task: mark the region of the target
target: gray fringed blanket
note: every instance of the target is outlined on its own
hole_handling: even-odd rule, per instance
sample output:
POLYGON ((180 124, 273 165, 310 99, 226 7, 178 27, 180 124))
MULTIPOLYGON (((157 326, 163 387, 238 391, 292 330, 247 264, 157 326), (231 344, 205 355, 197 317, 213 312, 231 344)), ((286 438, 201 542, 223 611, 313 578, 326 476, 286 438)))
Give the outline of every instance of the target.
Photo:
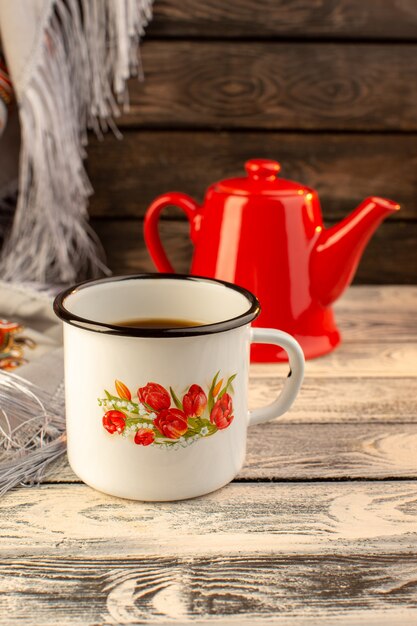
MULTIPOLYGON (((52 295, 47 292, 37 292, 33 288, 24 286, 14 286, 0 281, 0 320, 6 328, 6 322, 17 323, 23 327, 16 335, 16 340, 21 339, 17 346, 17 352, 22 365, 12 371, 0 370, 0 495, 20 484, 28 485, 39 481, 47 465, 64 453, 66 449, 65 435, 62 332, 61 324, 52 311, 52 295)), ((13 347, 8 347, 9 353, 13 351, 13 347)))
POLYGON ((0 260, 0 277, 12 281, 69 282, 106 271, 100 243, 88 223, 87 202, 92 190, 83 165, 88 127, 100 134, 109 127, 114 128, 113 120, 127 104, 126 80, 131 76, 141 74, 138 58, 138 43, 151 16, 152 0, 0 0, 0 30, 1 42, 18 105, 21 135, 19 166, 19 195, 12 228, 5 241, 0 260))

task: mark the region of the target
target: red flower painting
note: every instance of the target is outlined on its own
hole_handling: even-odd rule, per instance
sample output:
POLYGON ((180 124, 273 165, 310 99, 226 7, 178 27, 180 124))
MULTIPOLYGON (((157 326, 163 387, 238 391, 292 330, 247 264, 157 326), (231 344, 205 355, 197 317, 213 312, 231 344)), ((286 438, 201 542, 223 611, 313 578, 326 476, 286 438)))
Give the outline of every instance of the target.
POLYGON ((140 402, 146 405, 156 412, 161 410, 168 409, 171 403, 170 395, 166 389, 157 383, 149 382, 146 386, 138 389, 138 398, 140 402))
POLYGON ((170 439, 177 439, 186 433, 188 427, 187 423, 187 419, 183 411, 176 409, 168 409, 160 412, 155 419, 154 423, 159 432, 170 439))
POLYGON ((155 441, 155 436, 153 430, 148 429, 144 428, 139 428, 136 432, 134 439, 135 444, 145 446, 151 445, 155 441))
POLYGON ((106 430, 111 434, 116 432, 121 433, 124 431, 125 427, 126 419, 125 415, 121 412, 117 410, 110 410, 105 413, 102 419, 103 425, 106 430))
POLYGON ((168 389, 156 382, 150 382, 139 388, 135 398, 128 386, 119 379, 114 382, 115 394, 105 390, 105 398, 98 398, 98 403, 104 410, 101 423, 107 434, 113 437, 118 436, 129 439, 139 446, 156 446, 175 449, 188 446, 200 439, 209 437, 219 431, 227 429, 234 419, 232 394, 234 393, 232 382, 237 375, 231 375, 224 384, 224 378, 219 378, 219 371, 205 389, 196 382, 188 386, 177 394, 172 387, 168 389))
POLYGON ((210 421, 217 426, 217 428, 221 430, 227 428, 231 423, 234 417, 233 414, 233 405, 231 396, 227 393, 224 393, 222 397, 217 400, 210 414, 210 421))
POLYGON ((207 405, 207 397, 203 389, 199 385, 193 384, 189 389, 187 393, 183 396, 183 405, 185 416, 194 418, 201 416, 203 412, 207 405))

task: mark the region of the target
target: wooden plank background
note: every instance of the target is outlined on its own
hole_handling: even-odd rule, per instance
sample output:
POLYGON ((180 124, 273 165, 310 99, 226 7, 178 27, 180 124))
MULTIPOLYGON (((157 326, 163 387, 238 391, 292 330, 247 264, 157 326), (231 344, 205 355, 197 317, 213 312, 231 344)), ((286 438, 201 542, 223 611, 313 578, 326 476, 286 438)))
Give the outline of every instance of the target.
POLYGON ((195 38, 241 37, 263 39, 278 36, 282 38, 325 39, 380 39, 395 40, 414 39, 417 31, 417 14, 414 0, 347 0, 290 0, 263 0, 259 3, 255 0, 241 0, 226 4, 223 0, 207 0, 203 3, 193 0, 182 0, 181 4, 174 0, 156 0, 154 11, 154 20, 150 28, 150 34, 173 38, 184 36, 195 38))
MULTIPOLYGON (((366 195, 381 195, 402 203, 402 210, 381 225, 367 250, 355 281, 361 283, 415 283, 417 279, 417 38, 417 5, 414 0, 322 0, 315 2, 275 0, 236 0, 232 3, 210 0, 202 3, 197 0, 156 0, 154 19, 140 48, 146 81, 130 80, 130 111, 117 120, 125 138, 121 142, 109 135, 100 141, 92 137, 89 148, 88 169, 95 191, 90 208, 94 226, 103 240, 110 266, 117 274, 153 269, 141 236, 143 216, 149 203, 162 192, 178 189, 194 196, 201 203, 208 184, 225 177, 243 175, 243 162, 252 157, 273 158, 282 162, 282 176, 300 181, 319 190, 326 224, 332 224, 351 211, 366 195)), ((163 229, 168 249, 179 270, 188 270, 191 251, 183 214, 169 208, 164 215, 163 229)))

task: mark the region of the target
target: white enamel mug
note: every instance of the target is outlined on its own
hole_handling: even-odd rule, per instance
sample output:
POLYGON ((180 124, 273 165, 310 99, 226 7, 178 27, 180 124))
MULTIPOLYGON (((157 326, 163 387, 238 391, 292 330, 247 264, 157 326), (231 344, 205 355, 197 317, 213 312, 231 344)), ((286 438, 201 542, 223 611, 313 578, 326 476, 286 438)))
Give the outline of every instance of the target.
POLYGON ((54 311, 64 322, 66 409, 68 460, 75 474, 91 487, 115 496, 146 501, 166 501, 190 498, 208 493, 225 485, 235 477, 245 462, 247 427, 276 418, 288 410, 296 397, 303 379, 304 359, 300 346, 290 335, 275 329, 251 328, 251 322, 259 315, 260 307, 256 297, 246 290, 228 283, 199 277, 157 274, 143 274, 88 281, 62 292, 54 302, 54 311), (247 405, 250 343, 272 343, 284 348, 289 356, 290 373, 278 398, 268 406, 249 412, 247 405), (160 329, 118 325, 122 320, 161 318, 196 320, 204 325, 160 329))

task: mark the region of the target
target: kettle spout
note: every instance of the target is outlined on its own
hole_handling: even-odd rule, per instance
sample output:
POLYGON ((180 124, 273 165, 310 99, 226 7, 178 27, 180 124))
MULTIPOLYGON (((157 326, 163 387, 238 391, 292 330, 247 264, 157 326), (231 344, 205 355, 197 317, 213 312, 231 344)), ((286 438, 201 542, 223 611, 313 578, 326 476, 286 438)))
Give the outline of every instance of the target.
POLYGON ((336 300, 351 283, 361 257, 366 245, 379 224, 389 215, 399 210, 400 205, 390 200, 376 197, 371 197, 366 199, 348 216, 339 223, 328 229, 323 229, 317 240, 312 256, 310 265, 312 289, 322 304, 327 305, 336 300))

